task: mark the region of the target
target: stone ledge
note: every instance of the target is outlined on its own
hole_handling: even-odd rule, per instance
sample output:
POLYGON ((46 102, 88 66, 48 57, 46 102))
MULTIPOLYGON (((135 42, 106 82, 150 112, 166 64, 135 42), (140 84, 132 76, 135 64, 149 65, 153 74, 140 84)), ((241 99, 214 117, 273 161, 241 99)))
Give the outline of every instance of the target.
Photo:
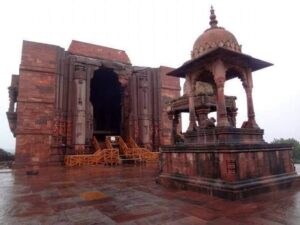
POLYGON ((48 74, 50 76, 55 76, 58 72, 56 67, 45 67, 35 66, 23 64, 21 64, 20 67, 20 71, 27 71, 36 72, 35 76, 36 75, 41 75, 48 74))
POLYGON ((197 128, 197 131, 189 131, 184 134, 185 142, 187 144, 204 144, 208 145, 215 144, 260 144, 267 143, 263 139, 264 129, 244 128, 222 127, 216 127, 214 128, 197 128))
POLYGON ((262 193, 284 189, 290 188, 292 186, 300 186, 300 177, 295 173, 290 173, 288 174, 283 174, 271 176, 262 177, 258 179, 249 179, 245 181, 231 182, 226 182, 221 180, 211 179, 205 179, 198 177, 190 177, 178 175, 162 174, 156 179, 156 182, 163 185, 163 186, 206 193, 212 196, 215 196, 231 200, 237 200, 262 193))
POLYGON ((189 145, 181 145, 171 146, 169 145, 161 146, 161 152, 163 153, 168 152, 168 153, 172 152, 176 153, 187 152, 232 152, 247 151, 251 152, 252 151, 273 151, 288 150, 292 148, 292 145, 288 144, 270 144, 264 143, 266 144, 226 144, 196 145, 191 144, 189 145))

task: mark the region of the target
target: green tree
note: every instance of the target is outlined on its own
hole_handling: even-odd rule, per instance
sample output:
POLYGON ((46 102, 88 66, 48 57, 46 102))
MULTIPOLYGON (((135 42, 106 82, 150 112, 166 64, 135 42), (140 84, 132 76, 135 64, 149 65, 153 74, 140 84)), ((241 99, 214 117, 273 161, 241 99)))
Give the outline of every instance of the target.
POLYGON ((14 160, 14 155, 6 151, 1 148, 0 149, 0 161, 7 161, 14 160))
POLYGON ((291 138, 285 139, 281 138, 279 139, 275 139, 270 143, 275 144, 291 144, 293 145, 293 149, 292 153, 293 159, 295 162, 300 162, 300 142, 293 138, 291 138))

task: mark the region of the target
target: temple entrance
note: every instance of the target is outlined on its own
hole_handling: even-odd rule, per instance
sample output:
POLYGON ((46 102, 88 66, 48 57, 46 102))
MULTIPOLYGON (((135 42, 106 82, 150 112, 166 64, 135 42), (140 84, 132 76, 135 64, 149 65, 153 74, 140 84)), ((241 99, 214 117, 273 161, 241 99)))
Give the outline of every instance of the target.
POLYGON ((94 72, 94 76, 91 80, 90 90, 91 90, 90 96, 90 100, 93 106, 93 132, 94 136, 96 136, 98 140, 103 141, 106 135, 120 135, 121 121, 121 95, 122 90, 121 85, 118 80, 118 74, 114 73, 112 69, 104 68, 100 68, 94 72))

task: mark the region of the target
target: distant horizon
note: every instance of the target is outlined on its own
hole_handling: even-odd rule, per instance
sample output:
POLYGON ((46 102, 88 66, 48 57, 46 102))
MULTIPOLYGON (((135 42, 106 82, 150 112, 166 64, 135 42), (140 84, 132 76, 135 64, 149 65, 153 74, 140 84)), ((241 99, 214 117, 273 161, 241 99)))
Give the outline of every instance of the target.
POLYGON ((0 147, 0 149, 1 149, 7 152, 15 154, 15 149, 7 149, 0 147))
MULTIPOLYGON (((0 146, 0 149, 2 149, 7 152, 9 152, 15 154, 15 148, 11 149, 13 148, 9 148, 7 149, 0 146)), ((299 143, 300 141, 300 140, 296 138, 291 137, 289 138, 282 138, 285 139, 294 139, 298 141, 299 143)), ((276 139, 282 139, 280 138, 274 138, 273 140, 268 142, 269 143, 275 140, 276 139)))

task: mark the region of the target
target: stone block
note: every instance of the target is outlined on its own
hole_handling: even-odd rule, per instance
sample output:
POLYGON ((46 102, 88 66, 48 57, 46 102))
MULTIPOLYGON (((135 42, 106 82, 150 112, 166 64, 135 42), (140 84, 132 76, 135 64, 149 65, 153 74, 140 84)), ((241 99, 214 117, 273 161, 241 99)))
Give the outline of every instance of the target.
POLYGON ((51 137, 48 135, 42 135, 34 134, 36 135, 28 134, 18 134, 16 138, 16 149, 19 151, 16 151, 15 168, 22 167, 26 166, 26 165, 30 164, 33 159, 38 159, 38 164, 43 166, 47 165, 47 163, 49 159, 50 153, 51 137))
POLYGON ((41 134, 51 134, 53 129, 53 125, 54 111, 53 106, 52 104, 48 104, 29 102, 19 102, 18 105, 18 122, 16 133, 18 134, 22 133, 41 134))
POLYGON ((74 40, 73 40, 69 47, 68 51, 72 54, 89 57, 94 58, 103 59, 107 59, 111 61, 116 61, 128 64, 131 64, 130 60, 125 51, 106 47, 78 41, 74 40))
POLYGON ((19 83, 19 88, 18 101, 30 101, 41 102, 54 103, 55 99, 55 83, 56 79, 55 76, 54 76, 47 74, 41 74, 41 72, 31 71, 24 71, 24 70, 20 72, 19 83))
POLYGON ((50 69, 55 72, 57 65, 58 56, 59 51, 64 50, 58 46, 28 41, 23 41, 22 57, 21 62, 21 68, 24 67, 30 67, 50 69))

